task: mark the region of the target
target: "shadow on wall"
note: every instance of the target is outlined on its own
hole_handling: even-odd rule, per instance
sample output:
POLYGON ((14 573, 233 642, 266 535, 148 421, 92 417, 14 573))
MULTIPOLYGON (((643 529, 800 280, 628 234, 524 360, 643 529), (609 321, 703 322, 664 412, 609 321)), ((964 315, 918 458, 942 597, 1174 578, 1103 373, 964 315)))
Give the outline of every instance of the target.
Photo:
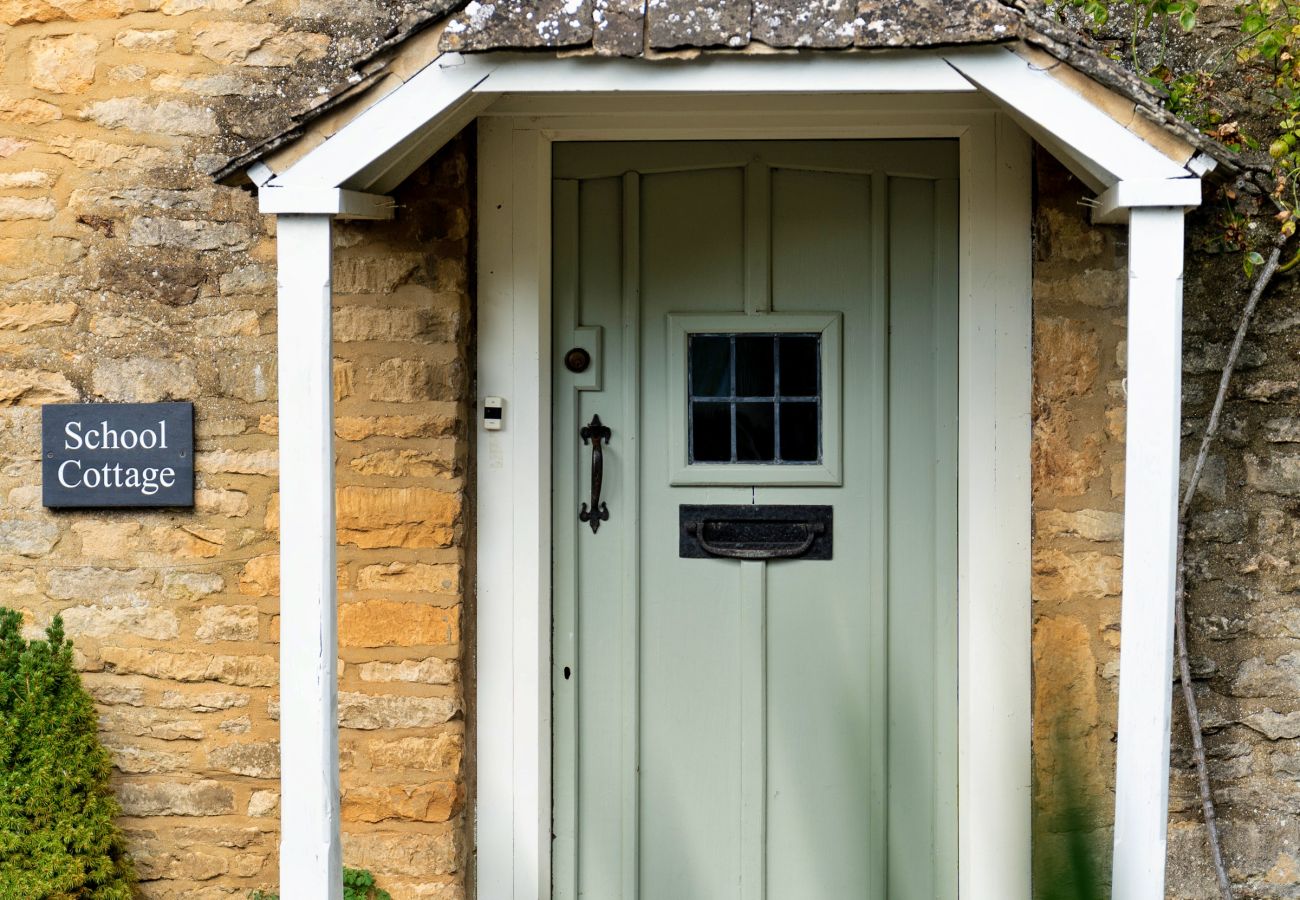
POLYGON ((1106 900, 1109 894, 1108 877, 1110 829, 1100 826, 1101 818, 1096 807, 1098 800, 1085 789, 1084 764, 1076 746, 1065 738, 1058 723, 1053 740, 1052 754, 1056 762, 1055 771, 1058 782, 1048 796, 1052 799, 1035 810, 1035 875, 1034 894, 1037 900, 1106 900))

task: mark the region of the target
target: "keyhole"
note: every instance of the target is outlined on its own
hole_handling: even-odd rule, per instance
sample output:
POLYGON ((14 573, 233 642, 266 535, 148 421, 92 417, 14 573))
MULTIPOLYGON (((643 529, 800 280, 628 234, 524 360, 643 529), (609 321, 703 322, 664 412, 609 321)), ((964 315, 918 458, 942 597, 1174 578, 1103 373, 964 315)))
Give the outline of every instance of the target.
POLYGON ((565 680, 569 680, 571 676, 571 668, 568 666, 564 666, 563 672, 565 680))

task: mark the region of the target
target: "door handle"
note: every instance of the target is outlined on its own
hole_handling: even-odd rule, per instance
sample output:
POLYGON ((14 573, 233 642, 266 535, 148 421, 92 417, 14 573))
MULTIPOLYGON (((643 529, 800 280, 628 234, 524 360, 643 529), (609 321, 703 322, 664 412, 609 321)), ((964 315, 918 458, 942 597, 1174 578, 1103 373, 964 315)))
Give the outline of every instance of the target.
POLYGON ((581 522, 589 523, 593 534, 599 531, 600 522, 609 520, 609 511, 606 503, 601 500, 603 481, 603 455, 602 442, 607 444, 612 435, 611 430, 601 422, 599 415, 594 414, 590 423, 580 429, 580 435, 584 445, 590 443, 592 447, 591 468, 590 508, 586 502, 581 505, 578 517, 581 522))
POLYGON ((825 533, 825 526, 823 522, 798 523, 797 527, 803 529, 804 535, 802 541, 779 545, 768 544, 761 546, 722 546, 709 542, 705 536, 709 521, 688 524, 687 530, 696 540, 700 548, 710 555, 716 557, 746 560, 791 559, 801 557, 808 553, 819 536, 825 533))

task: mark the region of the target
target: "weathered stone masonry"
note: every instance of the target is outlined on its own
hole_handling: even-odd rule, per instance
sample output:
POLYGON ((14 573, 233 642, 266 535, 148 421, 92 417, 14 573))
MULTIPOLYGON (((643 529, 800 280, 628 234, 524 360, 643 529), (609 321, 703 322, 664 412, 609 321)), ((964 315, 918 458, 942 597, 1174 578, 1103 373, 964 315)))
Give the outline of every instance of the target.
MULTIPOLYGON (((249 192, 215 186, 207 175, 237 136, 272 128, 276 103, 301 105, 338 64, 378 38, 401 8, 250 0, 2 0, 3 67, 0 71, 0 603, 21 608, 34 632, 60 612, 76 644, 87 684, 100 703, 101 728, 117 769, 116 785, 147 898, 239 897, 275 882, 278 802, 275 329, 274 236, 249 192), (148 401, 173 398, 196 401, 198 488, 194 512, 47 512, 39 504, 39 404, 76 400, 148 401)), ((461 630, 465 592, 471 139, 460 139, 407 181, 397 222, 337 229, 335 394, 337 402, 342 763, 347 862, 373 869, 397 898, 461 898, 465 868, 464 701, 461 630)))
MULTIPOLYGON (((244 138, 258 138, 328 85, 409 6, 317 0, 0 0, 0 472, 0 602, 23 610, 33 630, 62 612, 99 709, 146 898, 236 898, 277 881, 278 767, 274 233, 249 192, 216 186, 205 174, 244 138), (193 399, 197 405, 198 507, 192 512, 47 513, 39 504, 39 405, 48 401, 193 399)), ((396 222, 338 226, 335 270, 342 761, 346 861, 373 869, 396 898, 463 898, 469 857, 466 722, 469 502, 472 137, 462 136, 399 188, 396 222)), ((1081 187, 1040 154, 1036 211, 1034 447, 1034 738, 1039 847, 1053 845, 1062 767, 1075 766, 1104 826, 1110 815, 1118 654, 1123 440, 1124 230, 1088 226, 1081 187)), ((1250 368, 1233 406, 1228 448, 1213 460, 1194 539, 1193 641, 1211 725, 1210 748, 1228 803, 1230 857, 1258 897, 1285 896, 1299 881, 1296 784, 1300 665, 1291 606, 1297 460, 1295 324, 1285 302, 1273 303, 1246 359, 1250 368)), ((1235 267, 1194 260, 1189 277, 1188 406, 1193 416, 1208 403, 1225 339, 1220 286, 1241 278, 1235 267)), ((1187 755, 1175 753, 1172 897, 1210 897, 1187 755)))

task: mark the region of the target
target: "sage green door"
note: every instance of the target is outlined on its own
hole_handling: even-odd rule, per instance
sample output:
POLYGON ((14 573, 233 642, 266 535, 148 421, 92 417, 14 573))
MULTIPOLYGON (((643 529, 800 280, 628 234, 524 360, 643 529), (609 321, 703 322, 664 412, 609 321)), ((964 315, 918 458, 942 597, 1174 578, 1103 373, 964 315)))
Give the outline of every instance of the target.
POLYGON ((553 637, 553 890, 556 898, 671 900, 945 900, 956 897, 956 601, 957 145, 942 141, 612 143, 557 145, 553 169, 554 632, 553 637), (593 504, 595 468, 600 468, 600 499, 593 504))

